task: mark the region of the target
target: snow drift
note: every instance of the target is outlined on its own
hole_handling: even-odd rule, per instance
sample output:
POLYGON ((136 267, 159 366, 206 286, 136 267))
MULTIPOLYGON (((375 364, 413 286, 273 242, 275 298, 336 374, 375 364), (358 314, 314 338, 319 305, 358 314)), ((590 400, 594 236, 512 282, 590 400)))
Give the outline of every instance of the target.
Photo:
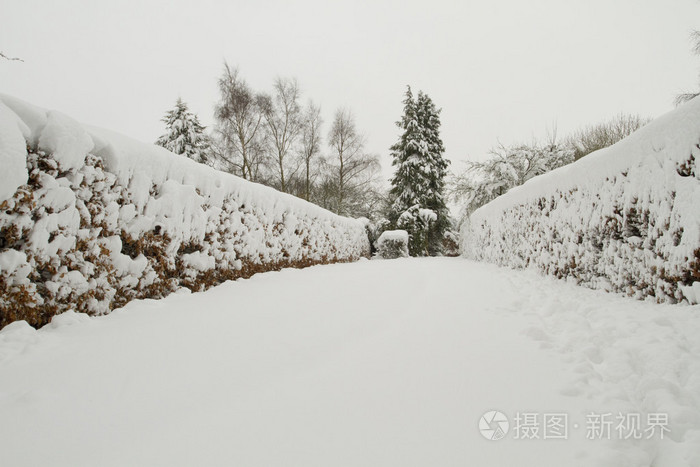
POLYGON ((53 315, 71 309, 92 314, 103 314, 136 298, 159 298, 183 286, 198 291, 221 282, 267 270, 353 260, 369 255, 369 243, 363 222, 342 217, 287 194, 215 170, 156 146, 145 144, 105 130, 81 125, 61 113, 44 110, 0 93, 0 313, 0 326, 21 318, 36 326, 47 323, 53 315))
POLYGON ((652 298, 660 302, 700 302, 700 176, 697 165, 700 155, 700 99, 696 99, 659 118, 613 146, 593 153, 574 163, 533 179, 475 211, 461 227, 461 253, 468 257, 517 268, 532 267, 561 278, 571 278, 581 285, 624 293, 639 298, 652 298))

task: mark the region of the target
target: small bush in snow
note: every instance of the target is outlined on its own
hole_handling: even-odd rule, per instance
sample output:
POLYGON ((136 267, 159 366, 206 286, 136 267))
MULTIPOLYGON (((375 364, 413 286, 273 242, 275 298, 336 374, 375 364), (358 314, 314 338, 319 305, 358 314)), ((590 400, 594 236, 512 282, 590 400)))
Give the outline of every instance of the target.
POLYGON ((408 246, 409 236, 405 230, 384 231, 377 241, 377 257, 385 259, 392 259, 405 257, 409 257, 408 246))
POLYGON ((459 256, 459 243, 457 234, 451 231, 446 231, 443 238, 442 245, 442 252, 444 256, 453 257, 459 256))
MULTIPOLYGON (((414 256, 430 256, 431 243, 430 240, 434 230, 433 228, 438 218, 437 214, 433 210, 420 208, 417 204, 402 213, 397 222, 397 227, 410 233, 409 240, 409 252, 414 256)), ((439 247, 432 252, 436 255, 439 251, 439 247)))

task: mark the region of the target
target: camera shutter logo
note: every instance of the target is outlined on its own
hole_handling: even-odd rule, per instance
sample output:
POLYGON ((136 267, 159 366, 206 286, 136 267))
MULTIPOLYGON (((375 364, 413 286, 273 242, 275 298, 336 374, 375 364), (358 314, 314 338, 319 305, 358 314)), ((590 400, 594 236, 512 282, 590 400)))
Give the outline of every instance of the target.
POLYGON ((509 430, 509 421, 505 414, 498 411, 489 411, 483 415, 479 421, 479 429, 481 433, 486 439, 495 441, 504 438, 509 430))

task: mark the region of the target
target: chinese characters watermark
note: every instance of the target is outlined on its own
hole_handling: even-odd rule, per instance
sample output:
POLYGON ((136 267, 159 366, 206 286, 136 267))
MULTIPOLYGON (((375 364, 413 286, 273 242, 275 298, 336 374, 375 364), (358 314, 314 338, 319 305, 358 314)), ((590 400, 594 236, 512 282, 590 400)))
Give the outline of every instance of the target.
MULTIPOLYGON (((500 411, 489 411, 482 416, 479 422, 479 430, 485 438, 494 441, 502 439, 511 431, 513 440, 530 440, 569 439, 570 428, 579 429, 581 425, 569 422, 569 414, 563 413, 516 412, 512 419, 512 431, 510 418, 500 411)), ((609 412, 603 413, 589 412, 585 418, 585 435, 588 440, 609 440, 613 439, 624 440, 635 440, 656 438, 663 439, 666 434, 670 432, 668 413, 649 413, 644 415, 640 413, 615 413, 609 412)))

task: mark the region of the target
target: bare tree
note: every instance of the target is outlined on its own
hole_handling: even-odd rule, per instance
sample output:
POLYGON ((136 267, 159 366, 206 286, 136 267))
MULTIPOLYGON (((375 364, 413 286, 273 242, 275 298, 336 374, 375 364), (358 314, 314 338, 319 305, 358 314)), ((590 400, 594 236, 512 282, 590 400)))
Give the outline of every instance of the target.
POLYGON ((322 122, 320 115, 320 107, 315 105, 310 101, 304 113, 300 152, 304 168, 304 177, 303 198, 308 201, 311 197, 311 189, 317 174, 313 172, 314 165, 320 153, 321 147, 321 135, 320 130, 322 122))
MULTIPOLYGON (((700 55, 700 30, 694 30, 691 34, 691 40, 693 41, 693 45, 692 50, 695 55, 700 55)), ((689 93, 682 93, 677 96, 675 100, 676 105, 679 105, 692 99, 700 95, 700 92, 691 92, 689 93)))
POLYGON ((329 157, 328 165, 329 169, 328 181, 333 190, 334 200, 331 210, 342 215, 352 215, 358 204, 362 204, 363 189, 371 185, 379 168, 378 156, 367 154, 364 149, 365 140, 363 136, 357 132, 352 113, 346 109, 339 109, 335 115, 332 127, 329 133, 329 143, 332 153, 329 157))
POLYGON ((648 123, 651 119, 633 115, 619 114, 610 120, 599 124, 587 127, 574 133, 568 137, 567 142, 574 149, 574 159, 577 160, 592 152, 612 145, 621 140, 648 123))
POLYGON ((260 139, 264 112, 266 105, 264 97, 254 93, 240 76, 237 68, 232 68, 224 62, 224 71, 218 83, 221 97, 215 109, 215 116, 217 120, 216 132, 221 140, 217 152, 223 163, 233 169, 246 179, 256 181, 259 176, 259 166, 264 163, 264 153, 260 139))
POLYGON ((298 169, 298 165, 294 167, 289 167, 293 146, 302 132, 304 122, 301 108, 299 104, 300 92, 297 81, 293 79, 278 78, 275 82, 274 89, 274 96, 265 98, 267 103, 264 107, 264 114, 269 144, 275 158, 276 174, 279 189, 284 192, 288 192, 287 180, 292 177, 298 169))
POLYGON ((531 178, 545 173, 572 162, 574 151, 569 145, 558 144, 555 132, 548 134, 545 144, 540 144, 534 141, 530 144, 523 144, 511 146, 505 146, 501 143, 490 150, 490 157, 483 161, 467 161, 467 169, 461 174, 452 178, 450 185, 450 194, 454 201, 462 205, 460 216, 464 219, 481 206, 504 194, 513 187, 521 185, 531 178))

